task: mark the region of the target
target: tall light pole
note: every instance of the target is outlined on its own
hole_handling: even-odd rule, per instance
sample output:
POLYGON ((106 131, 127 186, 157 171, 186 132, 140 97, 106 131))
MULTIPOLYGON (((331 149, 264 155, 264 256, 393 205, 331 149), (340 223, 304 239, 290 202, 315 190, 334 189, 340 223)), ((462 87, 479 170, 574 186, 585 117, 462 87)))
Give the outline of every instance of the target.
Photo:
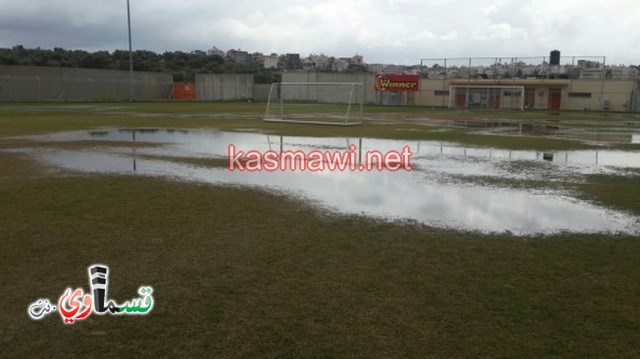
POLYGON ((130 83, 130 102, 134 102, 134 85, 133 66, 132 45, 131 30, 131 26, 130 9, 129 0, 127 0, 127 11, 128 33, 129 55, 129 61, 130 83))

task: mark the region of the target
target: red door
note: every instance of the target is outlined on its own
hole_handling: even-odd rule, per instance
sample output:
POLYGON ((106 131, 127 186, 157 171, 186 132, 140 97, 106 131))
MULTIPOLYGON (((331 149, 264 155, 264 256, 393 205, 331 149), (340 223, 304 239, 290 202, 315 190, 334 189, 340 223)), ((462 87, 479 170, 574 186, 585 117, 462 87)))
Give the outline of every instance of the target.
POLYGON ((548 105, 549 109, 555 112, 559 111, 560 110, 561 100, 561 90, 559 89, 549 89, 549 101, 548 105))
POLYGON ((455 106, 463 108, 467 106, 466 105, 467 90, 463 88, 458 88, 456 91, 455 102, 455 106))

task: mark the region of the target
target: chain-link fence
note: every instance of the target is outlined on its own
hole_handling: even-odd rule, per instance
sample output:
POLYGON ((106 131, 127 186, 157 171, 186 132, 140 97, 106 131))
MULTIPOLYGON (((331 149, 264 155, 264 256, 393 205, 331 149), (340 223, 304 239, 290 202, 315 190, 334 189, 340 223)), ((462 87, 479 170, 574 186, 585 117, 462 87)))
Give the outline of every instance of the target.
POLYGON ((433 79, 509 79, 513 78, 522 79, 532 78, 543 79, 547 78, 552 79, 597 80, 634 80, 639 78, 640 70, 637 66, 607 65, 605 56, 559 56, 555 58, 545 56, 523 57, 473 57, 451 58, 425 58, 420 60, 420 70, 422 78, 433 79))

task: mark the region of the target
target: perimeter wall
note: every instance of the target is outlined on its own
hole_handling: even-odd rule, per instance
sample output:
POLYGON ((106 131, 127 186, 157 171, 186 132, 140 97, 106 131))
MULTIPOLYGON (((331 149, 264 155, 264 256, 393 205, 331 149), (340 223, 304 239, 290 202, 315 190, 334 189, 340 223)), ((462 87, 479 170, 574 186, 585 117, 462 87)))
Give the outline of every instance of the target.
MULTIPOLYGON (((569 110, 640 112, 640 82, 632 80, 614 80, 570 79, 559 80, 529 79, 494 80, 472 79, 432 79, 421 77, 420 90, 416 92, 375 91, 375 75, 371 73, 347 73, 294 71, 282 73, 282 82, 355 82, 364 84, 364 103, 383 105, 407 105, 441 107, 451 106, 454 101, 450 98, 450 85, 489 86, 516 85, 525 87, 528 98, 526 108, 537 109, 548 109, 550 91, 560 91, 560 109, 569 110)), ((130 96, 129 71, 122 71, 72 68, 0 65, 0 101, 127 101, 130 96)), ((197 74, 195 84, 197 101, 225 101, 244 100, 267 101, 270 85, 254 84, 254 76, 250 74, 197 74)), ((170 100, 172 96, 172 74, 134 71, 134 100, 170 100)), ((500 103, 507 103, 506 99, 500 103)))
POLYGON ((438 107, 447 107, 451 105, 450 98, 450 85, 493 86, 522 86, 526 89, 531 89, 534 97, 529 108, 534 109, 547 109, 549 103, 548 98, 551 90, 558 90, 561 94, 560 107, 564 110, 607 111, 628 112, 640 112, 640 89, 637 81, 631 80, 596 80, 576 79, 554 80, 533 80, 529 79, 515 80, 471 80, 449 79, 436 79, 420 78, 420 90, 416 92, 394 92, 376 91, 374 87, 374 74, 368 73, 349 74, 342 73, 294 72, 284 72, 282 76, 282 82, 363 82, 365 95, 365 103, 384 105, 408 105, 438 107))
MULTIPOLYGON (((28 66, 8 66, 0 65, 0 101, 115 101, 130 100, 130 73, 125 71, 73 68, 28 66)), ((145 72, 134 72, 134 100, 165 100, 170 99, 173 81, 173 74, 145 72)))

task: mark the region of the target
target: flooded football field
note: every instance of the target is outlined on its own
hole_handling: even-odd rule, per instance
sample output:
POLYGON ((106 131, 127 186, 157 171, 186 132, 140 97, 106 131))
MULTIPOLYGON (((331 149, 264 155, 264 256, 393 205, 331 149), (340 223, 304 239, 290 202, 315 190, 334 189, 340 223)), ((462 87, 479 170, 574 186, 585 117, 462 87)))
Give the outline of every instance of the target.
POLYGON ((30 145, 9 150, 30 155, 47 165, 66 170, 99 174, 118 174, 160 176, 180 181, 204 182, 219 185, 250 186, 286 193, 336 213, 364 215, 387 220, 410 220, 437 227, 486 232, 508 232, 520 235, 563 232, 598 233, 640 233, 640 218, 617 210, 596 205, 579 198, 576 194, 553 185, 557 181, 579 183, 585 175, 596 173, 622 173, 631 169, 640 169, 640 152, 608 150, 544 151, 511 150, 467 146, 447 142, 361 138, 280 136, 254 132, 229 132, 209 130, 183 130, 144 128, 108 128, 99 130, 64 132, 28 137, 30 145), (355 144, 359 160, 366 151, 399 151, 407 145, 411 149, 413 171, 387 171, 231 171, 226 166, 207 164, 204 160, 227 159, 229 144, 246 151, 345 151, 355 144), (91 146, 72 148, 61 146, 38 146, 39 143, 65 143, 91 141, 91 146), (549 183, 549 186, 521 186, 503 185, 507 183, 549 183))

